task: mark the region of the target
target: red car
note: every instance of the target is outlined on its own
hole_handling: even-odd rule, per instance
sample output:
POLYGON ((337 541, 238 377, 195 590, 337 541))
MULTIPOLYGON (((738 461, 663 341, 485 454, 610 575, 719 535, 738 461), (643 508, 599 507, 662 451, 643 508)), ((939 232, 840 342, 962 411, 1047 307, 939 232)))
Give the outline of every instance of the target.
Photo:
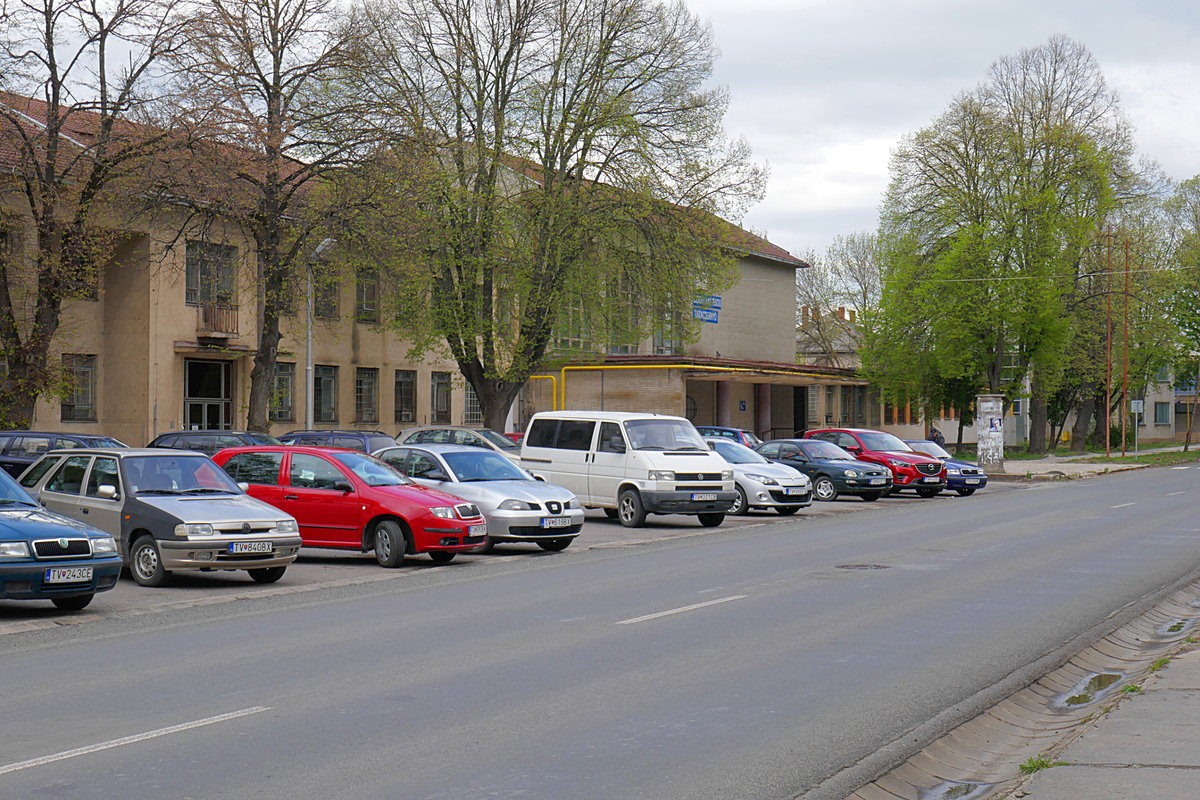
POLYGON ((943 463, 939 460, 914 451, 908 444, 892 434, 876 430, 852 428, 826 428, 807 431, 804 437, 828 441, 850 452, 859 460, 880 465, 890 469, 894 478, 892 492, 912 487, 920 497, 928 498, 939 494, 946 486, 947 474, 943 463))
POLYGON ((476 506, 448 493, 420 486, 390 466, 360 451, 300 446, 253 446, 223 449, 211 457, 238 482, 248 484, 249 495, 288 512, 297 519, 304 546, 372 551, 383 567, 400 567, 406 554, 428 553, 435 562, 448 563, 457 553, 474 549, 486 543, 486 523, 476 506))

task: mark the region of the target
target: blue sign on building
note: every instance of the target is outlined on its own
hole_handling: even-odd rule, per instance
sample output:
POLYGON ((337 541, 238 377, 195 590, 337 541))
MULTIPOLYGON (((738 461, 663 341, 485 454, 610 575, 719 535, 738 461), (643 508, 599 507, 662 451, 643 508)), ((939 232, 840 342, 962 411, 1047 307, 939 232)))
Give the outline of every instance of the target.
POLYGON ((719 314, 722 300, 721 296, 708 296, 694 299, 692 303, 692 313, 693 317, 704 322, 715 323, 719 323, 719 314))

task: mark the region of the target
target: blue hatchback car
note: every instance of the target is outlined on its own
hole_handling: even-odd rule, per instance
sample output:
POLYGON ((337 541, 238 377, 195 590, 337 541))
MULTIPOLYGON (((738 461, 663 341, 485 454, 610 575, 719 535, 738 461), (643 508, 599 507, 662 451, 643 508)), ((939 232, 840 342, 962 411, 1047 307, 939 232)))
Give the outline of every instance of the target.
POLYGON ((958 459, 942 447, 930 440, 903 440, 917 452, 937 458, 943 462, 947 473, 946 489, 954 491, 961 496, 968 496, 987 485, 987 474, 975 464, 958 459))
POLYGON ((6 473, 0 470, 0 599, 31 600, 49 600, 62 610, 80 610, 90 603, 95 593, 111 589, 115 586, 123 564, 113 537, 93 527, 46 510, 6 473))

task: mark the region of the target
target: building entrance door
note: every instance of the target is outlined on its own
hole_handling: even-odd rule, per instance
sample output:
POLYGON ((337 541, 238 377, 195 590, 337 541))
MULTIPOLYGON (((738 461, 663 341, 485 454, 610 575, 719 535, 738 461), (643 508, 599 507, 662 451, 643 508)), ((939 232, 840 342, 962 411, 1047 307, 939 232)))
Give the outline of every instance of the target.
POLYGON ((231 382, 231 363, 227 361, 216 361, 185 359, 184 427, 188 429, 229 429, 231 425, 232 391, 231 382))

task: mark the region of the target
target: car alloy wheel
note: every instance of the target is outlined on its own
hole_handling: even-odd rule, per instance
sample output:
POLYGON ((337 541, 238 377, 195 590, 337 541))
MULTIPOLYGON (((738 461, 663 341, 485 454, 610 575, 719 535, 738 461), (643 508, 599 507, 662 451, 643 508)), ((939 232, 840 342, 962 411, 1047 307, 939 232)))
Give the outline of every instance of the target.
POLYGON ((830 501, 835 500, 838 496, 837 488, 829 478, 824 476, 819 476, 813 483, 813 493, 816 499, 823 501, 830 501))

